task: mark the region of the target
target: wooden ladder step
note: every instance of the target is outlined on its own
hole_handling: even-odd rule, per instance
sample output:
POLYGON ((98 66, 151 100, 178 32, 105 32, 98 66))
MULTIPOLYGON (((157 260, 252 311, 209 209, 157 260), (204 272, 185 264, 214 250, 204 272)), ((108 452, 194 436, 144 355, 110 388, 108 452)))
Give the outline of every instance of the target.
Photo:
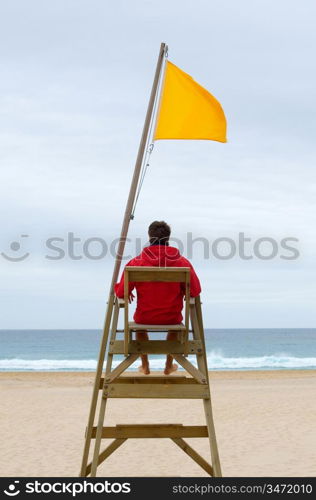
MULTIPOLYGON (((124 439, 131 438, 189 438, 208 437, 208 431, 207 426, 185 426, 181 424, 124 424, 119 424, 113 427, 102 427, 102 438, 124 439)), ((93 427, 92 432, 92 438, 96 438, 96 431, 97 427, 93 427)))
MULTIPOLYGON (((133 341, 129 342, 128 347, 128 354, 184 354, 185 346, 184 344, 178 341, 155 340, 151 341, 133 341)), ((111 341, 109 348, 109 353, 114 354, 124 354, 124 341, 116 340, 118 341, 111 341)), ((202 348, 201 341, 188 341, 188 346, 187 350, 188 354, 202 354, 202 348)))
POLYGON ((209 385, 205 384, 200 384, 195 381, 190 383, 169 383, 165 382, 157 383, 139 383, 138 381, 134 383, 124 383, 124 379, 120 381, 116 380, 113 383, 105 384, 104 387, 103 397, 108 398, 149 398, 158 399, 162 398, 179 399, 210 399, 209 385))
MULTIPOLYGON (((193 378, 191 376, 175 374, 167 376, 163 375, 156 375, 152 374, 148 376, 146 376, 139 374, 132 375, 131 372, 125 372, 118 377, 115 381, 116 384, 140 384, 144 385, 149 384, 164 384, 168 385, 173 384, 188 384, 190 385, 195 384, 199 383, 193 378)), ((104 379, 105 378, 101 378, 100 383, 99 390, 103 389, 104 379)))

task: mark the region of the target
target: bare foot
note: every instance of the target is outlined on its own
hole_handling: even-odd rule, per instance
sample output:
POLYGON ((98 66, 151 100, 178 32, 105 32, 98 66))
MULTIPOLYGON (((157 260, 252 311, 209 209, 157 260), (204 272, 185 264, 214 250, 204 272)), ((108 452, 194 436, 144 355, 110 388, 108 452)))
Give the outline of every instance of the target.
POLYGON ((167 375, 171 374, 173 372, 177 371, 178 367, 178 365, 174 363, 170 366, 166 366, 164 370, 164 374, 167 375))
POLYGON ((138 371, 146 375, 149 375, 150 373, 149 365, 145 366, 142 366, 142 365, 138 367, 138 371))

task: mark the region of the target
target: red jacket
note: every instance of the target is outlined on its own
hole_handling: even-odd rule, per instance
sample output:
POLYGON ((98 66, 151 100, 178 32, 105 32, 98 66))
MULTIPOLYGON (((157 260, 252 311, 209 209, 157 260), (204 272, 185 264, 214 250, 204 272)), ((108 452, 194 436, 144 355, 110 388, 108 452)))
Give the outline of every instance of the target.
MULTIPOLYGON (((184 287, 182 283, 162 282, 138 282, 136 283, 130 283, 129 292, 130 294, 135 287, 137 292, 137 307, 134 316, 135 323, 148 324, 176 324, 181 322, 183 318, 181 312, 183 307, 184 287)), ((150 266, 173 267, 190 267, 190 295, 194 297, 199 295, 201 291, 200 282, 190 262, 180 254, 177 248, 161 245, 154 245, 144 248, 141 254, 127 263, 127 266, 150 266)), ((124 271, 120 282, 115 285, 115 292, 118 298, 124 298, 124 271)))

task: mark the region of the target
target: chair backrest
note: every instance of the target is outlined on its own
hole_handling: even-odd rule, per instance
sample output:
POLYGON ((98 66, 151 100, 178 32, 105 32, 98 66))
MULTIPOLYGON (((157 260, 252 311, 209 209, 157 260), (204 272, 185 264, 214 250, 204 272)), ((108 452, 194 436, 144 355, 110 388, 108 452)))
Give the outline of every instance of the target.
POLYGON ((185 328, 187 333, 189 329, 189 316, 190 294, 190 267, 156 267, 134 266, 126 266, 124 273, 124 297, 125 319, 125 332, 128 328, 129 283, 134 282, 171 282, 184 283, 185 287, 185 328))

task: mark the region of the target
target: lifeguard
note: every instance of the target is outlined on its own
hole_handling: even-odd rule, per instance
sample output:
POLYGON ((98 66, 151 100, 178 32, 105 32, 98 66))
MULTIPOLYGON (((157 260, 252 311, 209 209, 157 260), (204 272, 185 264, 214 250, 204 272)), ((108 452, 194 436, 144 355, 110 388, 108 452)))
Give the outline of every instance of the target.
MULTIPOLYGON (((169 325, 182 323, 182 315, 184 291, 184 284, 168 282, 138 282, 136 283, 130 283, 129 292, 130 302, 134 299, 133 290, 135 287, 137 294, 137 305, 134 317, 135 323, 146 324, 152 324, 169 325)), ((128 262, 126 266, 146 266, 169 267, 190 267, 190 296, 195 297, 200 294, 201 288, 199 280, 191 264, 185 257, 181 256, 177 248, 169 246, 169 240, 171 232, 170 226, 165 221, 155 221, 150 224, 148 231, 149 241, 150 245, 144 248, 141 254, 128 262)), ((177 370, 177 365, 173 363, 173 359, 171 355, 167 355, 164 372, 167 376, 172 372, 177 370)), ((141 356, 142 363, 138 370, 146 375, 150 374, 149 362, 147 354, 141 356)), ((115 285, 115 292, 118 298, 124 298, 124 271, 120 282, 115 285)), ((145 330, 136 332, 136 339, 140 341, 144 341, 148 340, 148 331, 145 330)), ((167 340, 177 340, 177 331, 169 331, 167 335, 167 340)))

